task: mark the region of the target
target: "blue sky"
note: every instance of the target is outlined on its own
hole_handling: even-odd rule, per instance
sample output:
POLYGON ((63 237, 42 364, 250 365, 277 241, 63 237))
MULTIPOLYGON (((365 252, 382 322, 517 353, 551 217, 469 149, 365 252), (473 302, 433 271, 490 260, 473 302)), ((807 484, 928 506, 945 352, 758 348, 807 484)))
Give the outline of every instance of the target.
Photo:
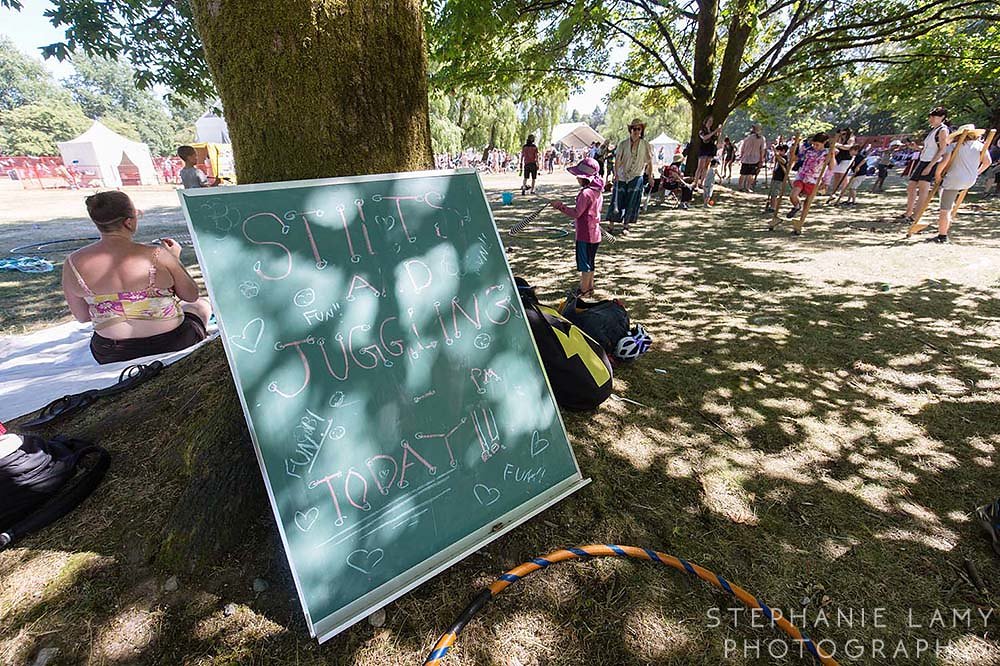
MULTIPOLYGON (((63 33, 51 25, 43 13, 51 4, 46 0, 22 0, 24 6, 21 12, 0 8, 0 33, 9 37, 20 50, 37 58, 42 58, 38 48, 63 39, 63 33)), ((584 90, 571 96, 568 105, 568 111, 577 110, 582 114, 589 113, 596 106, 607 107, 604 99, 615 85, 611 79, 600 79, 586 85, 584 90)), ((59 79, 72 73, 72 67, 68 62, 60 63, 52 58, 44 61, 45 66, 59 79)))
MULTIPOLYGON (((42 14, 51 5, 45 0, 23 0, 24 9, 19 12, 0 7, 0 33, 10 38, 21 51, 41 59, 40 47, 63 39, 63 33, 52 26, 42 14)), ((69 63, 60 63, 53 59, 45 60, 46 67, 60 78, 73 72, 72 67, 69 63)))

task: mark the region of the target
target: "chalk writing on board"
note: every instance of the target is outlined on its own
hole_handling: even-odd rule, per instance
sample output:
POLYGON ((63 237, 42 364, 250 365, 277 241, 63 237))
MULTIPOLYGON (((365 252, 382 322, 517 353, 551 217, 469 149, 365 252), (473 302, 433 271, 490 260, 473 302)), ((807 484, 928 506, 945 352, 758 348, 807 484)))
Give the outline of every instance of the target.
POLYGON ((454 468, 457 464, 449 439, 456 431, 469 420, 464 416, 458 423, 447 432, 438 434, 428 434, 420 432, 415 434, 415 438, 419 440, 430 439, 441 439, 445 445, 449 456, 449 465, 454 468))
POLYGON ((382 560, 384 556, 384 551, 380 548, 376 548, 371 550, 362 549, 358 549, 350 553, 347 559, 347 565, 352 568, 364 574, 370 574, 378 565, 382 560))
POLYGON ((297 528, 303 532, 308 532, 319 518, 319 509, 315 507, 311 507, 306 511, 295 511, 294 522, 297 528))
POLYGON ((230 343, 242 350, 251 354, 255 353, 262 337, 265 325, 263 319, 258 317, 251 320, 245 324, 239 336, 229 336, 230 343))
POLYGON ((283 235, 287 235, 290 229, 289 225, 285 224, 277 215, 267 212, 262 212, 249 216, 243 221, 242 228, 244 237, 254 245, 273 246, 281 249, 285 256, 286 267, 281 274, 270 274, 262 270, 263 262, 259 260, 253 263, 253 272, 262 279, 276 281, 286 279, 291 273, 293 264, 292 255, 287 246, 280 242, 255 239, 250 233, 252 228, 255 232, 257 227, 264 223, 273 222, 277 223, 283 235), (254 225, 249 224, 254 220, 259 222, 254 225))
POLYGON ((489 505, 494 503, 499 500, 501 496, 501 491, 497 488, 491 487, 480 483, 475 485, 473 489, 474 495, 478 502, 483 505, 489 505))
POLYGON ((485 408, 473 411, 473 421, 476 435, 478 439, 481 449, 481 457, 484 462, 488 461, 501 447, 500 440, 500 432, 497 426, 492 408, 485 408))
POLYGON ((304 308, 312 305, 315 301, 315 291, 311 288, 305 288, 297 291, 293 298, 293 303, 300 308, 304 308))
POLYGON ((545 467, 531 468, 525 468, 509 463, 504 466, 503 474, 503 478, 506 482, 509 478, 519 483, 541 483, 545 473, 545 467))
POLYGON ((533 458, 540 454, 548 448, 549 444, 548 440, 540 436, 539 432, 536 430, 532 433, 529 451, 532 458, 533 458))
POLYGON ((241 294, 248 299, 256 298, 260 291, 260 287, 259 283, 249 280, 242 282, 239 286, 241 294))
POLYGON ((500 382, 501 378, 498 373, 491 368, 477 368, 475 367, 470 369, 470 376, 472 381, 476 388, 477 393, 481 394, 485 394, 487 390, 486 386, 492 382, 500 382))
POLYGON ((426 399, 436 394, 436 390, 431 390, 419 396, 415 396, 413 399, 414 404, 418 404, 422 400, 426 399))
MULTIPOLYGON (((454 470, 449 470, 437 478, 426 481, 403 496, 394 500, 360 521, 333 535, 315 546, 317 550, 330 545, 334 546, 362 535, 369 535, 381 529, 409 519, 452 491, 450 487, 441 488, 454 470)), ((343 523, 339 522, 334 525, 340 527, 343 523)))
POLYGON ((292 431, 295 449, 291 456, 285 457, 285 468, 287 475, 301 479, 303 472, 310 474, 325 442, 341 439, 346 435, 346 429, 342 426, 336 425, 331 417, 323 417, 307 409, 292 431))
POLYGON ((453 557, 462 538, 488 532, 501 517, 537 511, 567 489, 579 475, 540 368, 501 246, 475 174, 434 174, 310 184, 288 183, 181 195, 225 336, 226 348, 311 630, 323 637, 353 618, 352 603, 379 589, 399 588, 453 557))

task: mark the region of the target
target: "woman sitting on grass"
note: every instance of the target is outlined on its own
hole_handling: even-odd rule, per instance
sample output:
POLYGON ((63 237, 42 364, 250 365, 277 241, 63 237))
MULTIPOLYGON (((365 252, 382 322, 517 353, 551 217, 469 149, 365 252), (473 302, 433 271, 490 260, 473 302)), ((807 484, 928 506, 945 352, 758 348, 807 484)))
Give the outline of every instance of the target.
POLYGON ((180 245, 172 239, 163 238, 164 248, 148 246, 134 241, 140 214, 126 194, 118 191, 96 193, 86 198, 88 213, 101 234, 100 240, 67 256, 62 275, 62 284, 69 309, 78 322, 93 322, 95 328, 89 348, 100 365, 184 349, 204 339, 211 310, 208 300, 199 298, 197 285, 179 261, 180 245))

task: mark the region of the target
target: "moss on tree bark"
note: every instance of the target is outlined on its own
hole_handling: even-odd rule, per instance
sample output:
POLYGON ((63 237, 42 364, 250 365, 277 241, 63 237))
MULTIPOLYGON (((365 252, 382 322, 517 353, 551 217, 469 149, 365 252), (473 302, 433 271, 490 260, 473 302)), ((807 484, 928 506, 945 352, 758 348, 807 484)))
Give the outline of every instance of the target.
POLYGON ((427 61, 420 0, 382 0, 375 2, 304 0, 191 0, 194 17, 227 118, 240 183, 249 183, 425 169, 433 166, 427 100, 427 61))
MULTIPOLYGON (((375 3, 284 0, 267 3, 245 0, 193 0, 192 6, 208 62, 224 105, 240 182, 252 183, 424 169, 432 167, 427 91, 427 68, 420 0, 384 0, 375 3)), ((176 468, 169 473, 180 485, 180 495, 168 513, 153 553, 158 562, 172 570, 195 570, 212 562, 241 540, 247 525, 266 512, 263 485, 228 369, 217 343, 200 353, 201 363, 212 363, 224 380, 201 388, 198 404, 178 434, 176 468)), ((181 367, 200 362, 195 357, 182 360, 181 367)))

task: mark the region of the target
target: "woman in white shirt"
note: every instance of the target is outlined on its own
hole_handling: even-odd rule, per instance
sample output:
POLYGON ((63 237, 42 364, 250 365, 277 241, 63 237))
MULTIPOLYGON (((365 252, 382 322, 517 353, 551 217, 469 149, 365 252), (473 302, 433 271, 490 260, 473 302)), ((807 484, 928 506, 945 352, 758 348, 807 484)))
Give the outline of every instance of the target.
POLYGON ((930 187, 935 178, 935 173, 941 158, 948 143, 949 131, 945 123, 948 113, 943 107, 937 107, 930 112, 929 117, 930 130, 925 137, 919 155, 919 161, 913 168, 908 186, 908 195, 906 212, 898 218, 904 224, 912 224, 915 211, 922 210, 923 201, 929 196, 930 187))
POLYGON ((960 194, 975 184, 980 174, 990 167, 992 160, 982 140, 985 129, 976 129, 973 124, 961 126, 952 136, 952 144, 949 148, 948 158, 942 163, 947 165, 947 170, 941 182, 940 191, 940 209, 938 225, 938 235, 930 242, 949 243, 948 235, 953 218, 953 210, 960 194), (957 147, 957 140, 964 135, 965 140, 961 147, 957 147))
POLYGON ((833 170, 833 180, 829 192, 831 197, 836 195, 845 178, 852 163, 853 158, 849 151, 855 144, 851 128, 845 127, 838 130, 833 147, 836 152, 836 161, 833 170))

